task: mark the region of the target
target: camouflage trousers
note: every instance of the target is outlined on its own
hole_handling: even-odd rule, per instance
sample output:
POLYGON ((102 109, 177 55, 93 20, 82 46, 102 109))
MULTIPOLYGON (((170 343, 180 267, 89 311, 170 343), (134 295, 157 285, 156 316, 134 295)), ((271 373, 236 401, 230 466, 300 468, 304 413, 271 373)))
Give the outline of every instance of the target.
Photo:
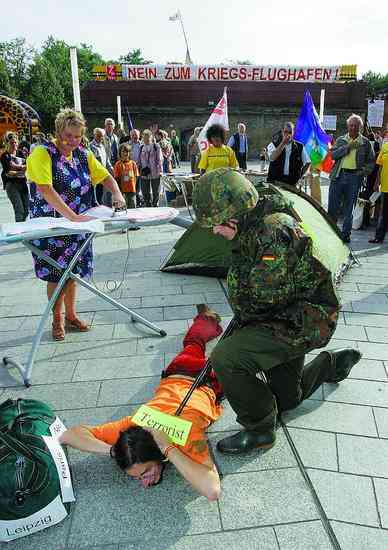
POLYGON ((229 402, 237 416, 237 421, 247 429, 264 432, 275 428, 277 413, 293 408, 313 394, 320 385, 334 375, 330 354, 324 351, 304 367, 305 355, 273 337, 271 333, 257 325, 249 325, 237 329, 228 337, 220 341, 214 349, 210 357, 213 368, 229 402), (265 377, 259 375, 264 372, 265 377))

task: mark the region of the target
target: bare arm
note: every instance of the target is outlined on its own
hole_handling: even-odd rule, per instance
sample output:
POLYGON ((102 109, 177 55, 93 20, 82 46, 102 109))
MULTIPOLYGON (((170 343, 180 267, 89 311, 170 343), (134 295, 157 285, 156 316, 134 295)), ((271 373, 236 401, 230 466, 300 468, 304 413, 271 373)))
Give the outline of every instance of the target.
POLYGON ((377 174, 374 186, 374 191, 379 191, 380 186, 381 182, 381 178, 382 166, 380 166, 377 174))
POLYGON ((110 175, 104 179, 101 183, 104 187, 106 189, 112 193, 112 204, 119 206, 123 206, 125 205, 125 201, 122 195, 118 185, 114 178, 110 175))
MULTIPOLYGON (((181 452, 178 448, 175 447, 168 452, 168 459, 177 469, 186 480, 198 493, 212 501, 217 500, 220 496, 221 491, 220 480, 217 470, 213 462, 209 459, 208 464, 200 464, 194 461, 181 452)), ((152 429, 148 429, 153 436, 156 443, 164 455, 166 449, 171 443, 167 436, 163 432, 152 429)))
POLYGON ((283 138, 279 145, 273 150, 269 157, 270 162, 271 161, 275 161, 281 154, 286 146, 291 140, 291 138, 286 137, 288 138, 283 138))
POLYGON ((220 480, 217 470, 214 464, 204 465, 195 462, 185 455, 178 449, 175 448, 168 453, 169 461, 175 466, 180 473, 190 484, 197 492, 211 501, 217 500, 219 498, 221 493, 220 480))
POLYGON ((110 445, 96 438, 91 432, 88 426, 79 425, 71 428, 67 430, 60 436, 59 441, 61 444, 68 445, 76 449, 86 452, 105 455, 110 455, 110 445))
POLYGON ((9 164, 10 168, 15 171, 20 171, 25 172, 26 170, 26 164, 18 164, 11 160, 9 164))

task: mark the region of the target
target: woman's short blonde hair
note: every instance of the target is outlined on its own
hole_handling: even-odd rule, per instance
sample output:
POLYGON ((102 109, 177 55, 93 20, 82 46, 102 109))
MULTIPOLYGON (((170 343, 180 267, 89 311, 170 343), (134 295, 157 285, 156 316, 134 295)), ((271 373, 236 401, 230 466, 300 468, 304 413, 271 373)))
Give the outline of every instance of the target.
POLYGON ((81 113, 69 108, 65 108, 60 110, 56 117, 55 122, 55 130, 57 135, 64 131, 66 127, 71 126, 77 126, 82 127, 84 133, 86 126, 86 122, 84 117, 81 113))

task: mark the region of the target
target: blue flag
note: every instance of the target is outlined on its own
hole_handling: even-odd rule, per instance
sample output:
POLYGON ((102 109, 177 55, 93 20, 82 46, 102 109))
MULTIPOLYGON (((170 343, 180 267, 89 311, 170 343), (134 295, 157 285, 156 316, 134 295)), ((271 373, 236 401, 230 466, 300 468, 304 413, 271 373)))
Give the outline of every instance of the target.
POLYGON ((313 167, 318 167, 324 160, 328 152, 331 139, 323 129, 313 102, 310 92, 305 90, 304 95, 304 99, 300 114, 297 120, 294 135, 294 139, 303 144, 310 158, 313 167))
POLYGON ((128 134, 131 130, 135 129, 134 128, 131 117, 129 113, 129 111, 127 107, 126 108, 127 119, 128 129, 128 134))

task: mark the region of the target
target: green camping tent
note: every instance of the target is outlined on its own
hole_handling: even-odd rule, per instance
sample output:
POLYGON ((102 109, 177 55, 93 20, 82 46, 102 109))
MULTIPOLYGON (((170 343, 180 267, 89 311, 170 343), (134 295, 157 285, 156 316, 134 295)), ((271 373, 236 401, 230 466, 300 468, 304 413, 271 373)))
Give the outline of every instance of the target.
MULTIPOLYGON (((279 186, 263 183, 260 175, 248 172, 247 176, 261 194, 276 193, 281 194, 291 202, 296 216, 301 222, 303 228, 313 239, 315 256, 332 272, 334 280, 337 284, 352 262, 350 250, 343 242, 338 228, 331 220, 324 209, 317 204, 311 197, 296 188, 285 185, 279 186)), ((176 243, 161 267, 162 271, 169 272, 211 276, 219 278, 225 277, 229 267, 231 258, 231 243, 218 235, 214 235, 209 229, 204 229, 194 222, 176 243)))

